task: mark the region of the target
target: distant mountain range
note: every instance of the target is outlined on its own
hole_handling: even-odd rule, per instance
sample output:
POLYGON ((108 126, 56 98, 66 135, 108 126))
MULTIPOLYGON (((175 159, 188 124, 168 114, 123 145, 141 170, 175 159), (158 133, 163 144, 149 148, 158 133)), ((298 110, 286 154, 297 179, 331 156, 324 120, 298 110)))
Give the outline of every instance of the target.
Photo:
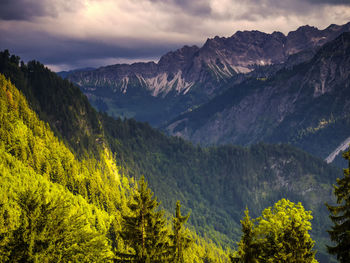
POLYGON ((257 31, 239 31, 230 37, 208 39, 201 48, 185 46, 178 50, 166 54, 157 62, 114 65, 91 70, 80 70, 72 72, 65 72, 64 76, 78 85, 97 109, 104 111, 115 117, 132 117, 141 121, 146 121, 154 126, 161 127, 169 134, 179 136, 204 145, 223 144, 229 143, 247 145, 260 141, 291 143, 321 157, 325 158, 350 135, 347 108, 349 96, 347 90, 349 79, 349 35, 342 33, 350 31, 350 23, 341 26, 331 25, 323 30, 308 26, 304 26, 285 35, 279 32, 268 34, 257 31))
POLYGON ((312 153, 325 158, 340 144, 350 136, 350 112, 349 108, 350 100, 350 33, 344 33, 336 39, 323 46, 310 61, 298 65, 290 69, 281 70, 271 78, 261 79, 249 79, 238 85, 233 85, 222 94, 193 111, 182 115, 175 119, 166 126, 166 130, 171 134, 180 136, 205 145, 230 143, 248 145, 259 141, 272 142, 286 142, 291 143, 312 153))
MULTIPOLYGON (((134 184, 134 179, 144 175, 147 179, 150 186, 170 214, 177 200, 181 200, 186 213, 191 211, 189 222, 196 232, 218 244, 233 247, 241 235, 240 224, 244 210, 247 206, 252 217, 258 217, 264 208, 272 205, 281 198, 287 198, 294 202, 301 202, 307 210, 311 210, 314 217, 311 234, 316 241, 317 259, 321 262, 332 262, 330 257, 325 251, 325 244, 329 244, 329 238, 326 230, 330 228, 329 214, 324 204, 334 202, 332 185, 341 174, 341 170, 327 164, 321 160, 294 147, 283 144, 258 144, 247 147, 232 146, 202 147, 190 143, 180 138, 168 136, 144 123, 138 122, 132 119, 127 120, 113 119, 105 114, 96 112, 77 86, 62 79, 38 62, 20 63, 19 58, 6 52, 0 52, 0 79, 9 78, 22 93, 11 87, 12 94, 23 94, 22 99, 11 95, 5 87, 1 86, 2 96, 7 103, 0 104, 2 112, 11 112, 2 119, 7 125, 0 125, 0 142, 7 147, 0 147, 0 158, 6 153, 29 167, 33 167, 55 183, 59 182, 64 190, 93 203, 113 214, 113 222, 117 223, 115 235, 119 236, 120 220, 118 216, 126 206, 118 204, 128 201, 123 195, 129 196, 134 184), (46 138, 48 133, 58 143, 46 142, 44 151, 40 149, 44 144, 42 138, 46 138), (27 126, 23 125, 22 114, 32 118, 24 124, 33 123, 27 126), (31 109, 37 112, 37 121, 33 122, 34 116, 31 109), (37 137, 30 136, 23 132, 33 132, 37 137), (44 164, 35 165, 38 159, 43 160, 44 164), (47 123, 37 124, 39 118, 47 123), (118 210, 110 210, 113 206, 118 206, 118 210), (77 166, 80 160, 82 166, 77 166)), ((23 180, 22 170, 12 175, 17 180, 23 180)), ((214 260, 204 259, 190 262, 214 262, 218 261, 214 254, 214 260)), ((5 162, 3 166, 9 169, 16 167, 5 162)), ((191 254, 198 254, 196 250, 191 250, 191 254)), ((212 246, 205 251, 214 250, 212 246)), ((35 182, 34 178, 28 182, 35 182)))

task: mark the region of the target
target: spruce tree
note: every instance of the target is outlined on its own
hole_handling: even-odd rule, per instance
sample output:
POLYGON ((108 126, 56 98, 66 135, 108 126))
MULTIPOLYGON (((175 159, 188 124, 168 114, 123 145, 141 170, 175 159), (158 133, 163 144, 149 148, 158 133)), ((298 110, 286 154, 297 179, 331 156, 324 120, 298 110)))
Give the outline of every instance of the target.
POLYGON ((159 204, 155 198, 153 198, 153 193, 148 187, 143 176, 139 181, 138 187, 132 196, 128 204, 130 215, 124 215, 123 218, 121 235, 127 246, 132 250, 128 253, 121 253, 117 254, 117 261, 122 262, 166 262, 169 255, 169 245, 168 234, 165 226, 164 211, 158 211, 159 204))
POLYGON ((240 241, 238 244, 238 251, 235 255, 231 256, 231 262, 253 263, 257 262, 258 248, 259 247, 255 240, 255 235, 253 231, 254 229, 254 223, 251 219, 249 215, 249 211, 246 207, 245 213, 245 217, 239 222, 241 222, 242 232, 242 236, 240 241))
POLYGON ((109 262, 111 257, 110 251, 105 237, 92 228, 87 219, 85 214, 63 197, 56 195, 43 186, 32 186, 19 194, 17 202, 21 212, 19 219, 18 225, 11 233, 10 239, 2 250, 8 251, 5 262, 109 262))
POLYGON ((173 262, 178 263, 183 263, 184 261, 184 257, 183 253, 186 248, 188 248, 192 240, 192 239, 187 236, 185 230, 183 226, 187 221, 190 215, 182 216, 181 213, 181 208, 180 201, 177 201, 176 205, 175 216, 173 219, 173 235, 171 236, 173 243, 174 254, 173 255, 173 262))
POLYGON ((346 169, 344 169, 344 177, 340 179, 338 177, 337 182, 338 186, 334 185, 334 193, 337 199, 337 205, 332 206, 332 205, 327 204, 327 207, 331 213, 330 217, 334 224, 329 232, 331 240, 336 244, 333 246, 327 246, 328 252, 336 256, 339 262, 350 262, 350 169, 349 171, 350 163, 350 150, 342 156, 349 161, 349 167, 346 169))

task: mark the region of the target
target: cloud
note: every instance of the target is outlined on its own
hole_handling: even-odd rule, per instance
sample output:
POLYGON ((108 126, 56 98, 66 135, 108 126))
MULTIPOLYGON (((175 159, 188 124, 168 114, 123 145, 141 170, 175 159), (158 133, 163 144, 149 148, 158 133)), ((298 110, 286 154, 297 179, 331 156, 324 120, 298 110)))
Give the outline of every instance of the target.
POLYGON ((1 0, 0 19, 3 20, 31 20, 36 17, 40 17, 47 16, 55 17, 61 12, 73 12, 79 8, 81 8, 84 6, 84 2, 81 0, 54 0, 56 1, 48 0, 1 0))
POLYGON ((305 0, 308 2, 314 4, 321 4, 338 5, 350 5, 350 1, 348 0, 305 0))
POLYGON ((83 67, 95 67, 104 65, 108 65, 112 63, 126 63, 140 61, 154 61, 158 60, 160 54, 163 54, 172 49, 180 48, 165 41, 161 42, 154 42, 141 39, 137 39, 125 38, 121 39, 117 42, 106 42, 96 39, 77 39, 69 37, 59 37, 45 33, 28 32, 24 29, 19 35, 19 29, 14 32, 7 31, 6 34, 0 33, 6 36, 1 42, 3 42, 1 45, 20 56, 24 61, 28 61, 34 59, 48 65, 61 65, 60 70, 65 69, 83 67))
POLYGON ((174 8, 181 11, 182 12, 193 15, 197 16, 201 16, 201 17, 210 15, 212 10, 211 9, 210 0, 199 0, 195 1, 181 0, 149 0, 150 2, 155 3, 161 7, 165 10, 174 9, 174 8))
POLYGON ((28 20, 35 16, 40 16, 44 15, 48 13, 48 11, 45 6, 40 3, 40 1, 35 1, 17 0, 19 1, 4 0, 1 5, 0 14, 0 19, 7 20, 28 20), (20 12, 18 8, 18 7, 20 6, 21 7, 20 12))
POLYGON ((187 45, 202 45, 208 37, 221 36, 230 36, 238 30, 258 30, 266 32, 280 31, 286 33, 306 24, 323 28, 333 23, 342 24, 349 22, 350 14, 349 0, 296 0, 292 1, 270 0, 200 0, 194 1, 180 0, 47 0, 2 0, 0 12, 0 49, 8 48, 25 59, 37 59, 49 65, 81 66, 85 63, 89 66, 97 63, 117 61, 129 61, 153 59, 157 60, 160 56, 168 51, 187 45))

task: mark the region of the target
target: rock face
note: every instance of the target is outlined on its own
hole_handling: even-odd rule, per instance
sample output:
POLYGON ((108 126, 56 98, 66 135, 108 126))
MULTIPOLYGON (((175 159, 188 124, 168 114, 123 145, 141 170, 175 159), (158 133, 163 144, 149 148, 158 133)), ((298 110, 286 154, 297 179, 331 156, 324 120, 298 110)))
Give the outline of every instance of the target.
POLYGON ((310 54, 314 54, 316 49, 346 31, 350 31, 350 23, 342 26, 332 25, 323 30, 308 26, 304 26, 290 33, 286 36, 279 32, 268 34, 257 31, 239 31, 230 37, 217 37, 210 39, 200 48, 196 46, 185 46, 180 49, 163 55, 158 63, 151 62, 147 63, 136 63, 131 65, 123 64, 114 65, 86 71, 82 70, 65 74, 67 78, 80 86, 85 94, 89 97, 93 105, 101 110, 105 110, 115 116, 134 117, 139 120, 148 121, 155 126, 167 121, 179 114, 206 102, 224 90, 225 84, 233 79, 239 82, 246 78, 241 73, 257 72, 257 67, 275 66, 279 69, 283 63, 297 64, 310 58, 310 54))
POLYGON ((153 96, 165 95, 174 89, 179 94, 186 94, 194 83, 205 83, 209 81, 218 81, 232 76, 236 73, 246 73, 252 71, 256 65, 267 65, 284 63, 289 56, 304 51, 314 49, 337 37, 343 32, 350 30, 350 23, 342 26, 332 25, 324 30, 319 30, 315 27, 305 26, 291 32, 286 36, 279 32, 268 34, 257 31, 239 31, 230 37, 208 39, 202 48, 185 46, 180 49, 163 55, 158 63, 137 63, 130 65, 125 64, 103 67, 96 70, 80 71, 69 74, 68 78, 83 87, 88 86, 98 87, 103 85, 118 89, 125 94, 129 85, 129 79, 136 78, 140 85, 146 87, 153 96), (212 74, 205 74, 209 70, 212 74))
MULTIPOLYGON (((291 143, 321 157, 326 157, 338 145, 349 136, 350 128, 350 88, 350 33, 344 33, 336 39, 324 45, 309 62, 302 63, 289 69, 283 69, 271 78, 264 79, 258 78, 247 80, 238 85, 232 85, 222 94, 192 112, 181 115, 168 124, 165 128, 169 134, 180 136, 197 143, 208 145, 229 143, 247 145, 261 141, 272 142, 284 142, 291 143)), ((339 27, 331 26, 327 30, 335 29, 339 27)), ((312 28, 310 35, 317 31, 312 28)), ((305 32, 305 28, 300 28, 301 32, 305 32)))

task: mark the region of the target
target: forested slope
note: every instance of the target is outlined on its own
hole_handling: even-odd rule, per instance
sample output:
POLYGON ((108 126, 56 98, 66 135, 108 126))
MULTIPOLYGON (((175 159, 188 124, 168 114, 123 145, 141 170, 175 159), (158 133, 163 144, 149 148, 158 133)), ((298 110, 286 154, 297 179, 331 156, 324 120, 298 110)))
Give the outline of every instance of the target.
MULTIPOLYGON (((62 149, 57 149, 63 159, 68 158, 73 165, 64 165, 63 173, 57 178, 63 178, 62 184, 74 193, 79 194, 102 210, 108 211, 123 209, 123 201, 128 192, 131 178, 137 178, 144 175, 166 209, 172 212, 176 200, 180 200, 185 208, 184 212, 191 210, 190 222, 200 234, 204 234, 221 244, 233 245, 240 235, 239 221, 243 215, 244 208, 248 206, 253 216, 259 215, 263 208, 270 206, 283 197, 288 198, 294 202, 301 201, 307 209, 312 210, 314 215, 312 235, 316 238, 319 251, 325 250, 323 244, 327 238, 326 228, 329 223, 327 212, 323 204, 332 200, 332 184, 341 172, 337 169, 330 167, 321 160, 287 145, 267 145, 261 144, 246 148, 231 146, 204 148, 194 145, 179 138, 166 136, 148 125, 131 120, 116 120, 95 111, 89 104, 78 88, 63 80, 37 62, 30 62, 26 65, 19 66, 19 58, 2 51, 0 58, 0 71, 13 81, 26 96, 31 106, 43 120, 47 121, 57 137, 62 138, 64 142, 54 139, 62 149)), ((205 244, 192 255, 203 255, 205 244)), ((49 142, 47 148, 55 152, 55 143, 49 142)), ((52 166, 57 165, 54 156, 52 166)), ((52 160, 46 156, 43 160, 52 160)), ((118 224, 113 228, 118 229, 118 224)), ((51 137, 55 138, 51 131, 51 137)))
MULTIPOLYGON (((127 207, 130 194, 138 191, 133 186, 135 182, 122 175, 107 147, 100 147, 99 158, 83 157, 79 161, 63 142, 58 139, 50 129, 30 108, 25 98, 4 76, 0 74, 0 197, 0 261, 5 262, 51 262, 55 261, 90 262, 105 262, 112 261, 116 254, 131 251, 121 237, 121 230, 122 216, 132 214, 127 207)), ((224 251, 197 236, 193 233, 188 233, 194 238, 195 242, 185 255, 186 261, 191 262, 201 262, 206 258, 216 258, 223 263, 227 257, 224 251), (212 250, 210 255, 205 251, 212 250)), ((170 226, 164 229, 167 238, 171 233, 170 226)))
POLYGON ((140 173, 144 174, 166 207, 170 206, 172 197, 176 196, 188 207, 192 209, 192 216, 189 221, 199 230, 209 235, 217 240, 232 243, 240 233, 239 221, 242 217, 244 209, 248 207, 253 216, 258 216, 264 208, 271 205, 283 197, 296 202, 301 201, 306 208, 312 210, 314 216, 312 233, 318 242, 316 245, 319 251, 324 251, 324 243, 328 237, 326 227, 329 223, 327 211, 323 203, 332 200, 332 186, 341 171, 328 165, 321 160, 291 146, 258 144, 247 148, 232 146, 201 148, 176 137, 170 138, 154 130, 146 124, 138 123, 132 120, 119 120, 119 124, 105 115, 104 126, 111 134, 110 138, 113 151, 117 152, 123 163, 128 164, 129 174, 136 174, 140 173))

